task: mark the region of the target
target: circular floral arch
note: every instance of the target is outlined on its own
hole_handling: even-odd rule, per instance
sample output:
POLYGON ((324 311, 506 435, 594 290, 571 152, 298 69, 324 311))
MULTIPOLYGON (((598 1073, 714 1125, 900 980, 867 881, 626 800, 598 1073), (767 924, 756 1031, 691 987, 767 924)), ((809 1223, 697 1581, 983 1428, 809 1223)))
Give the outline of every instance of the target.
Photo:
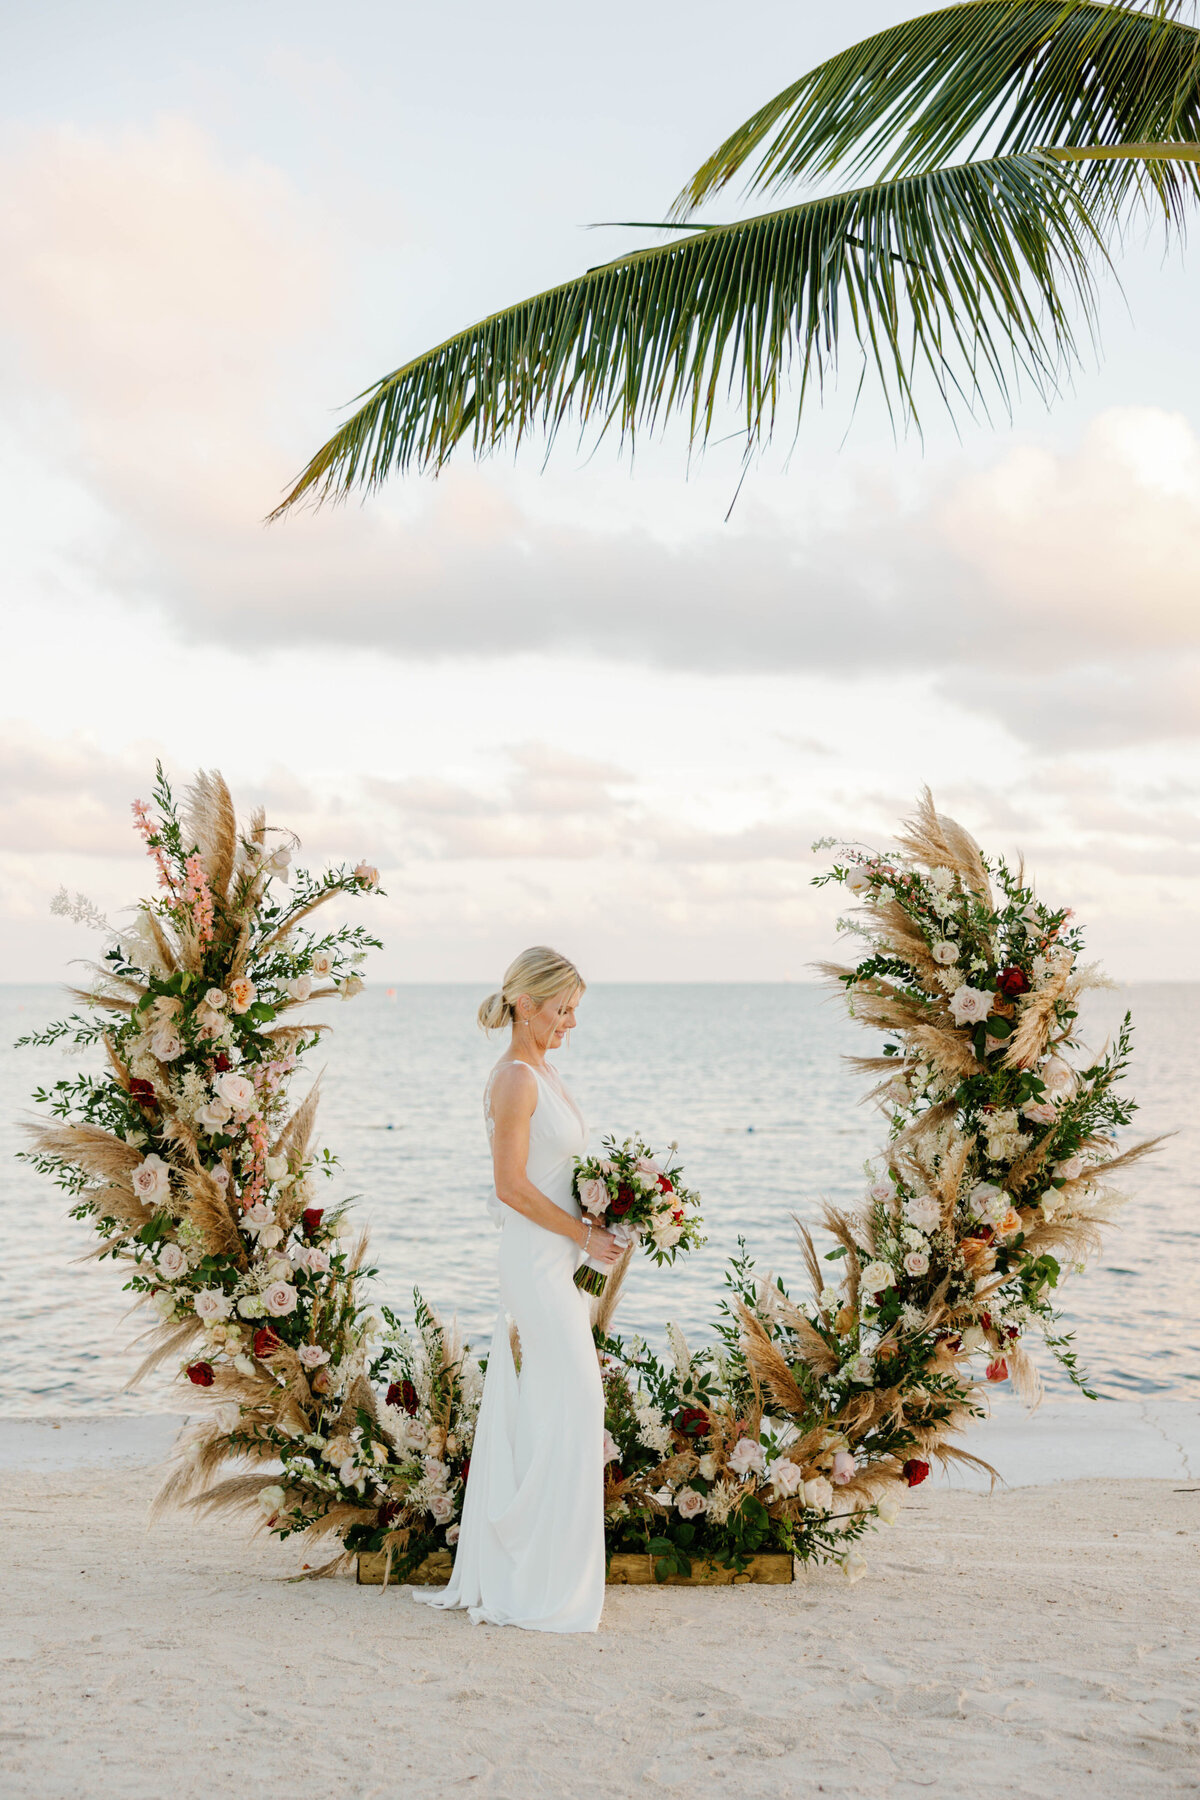
MULTIPOLYGON (((1053 1306, 1060 1279, 1092 1255, 1119 1199, 1111 1179, 1153 1145, 1116 1146, 1135 1108, 1117 1091, 1131 1048, 1129 1017, 1104 1055, 1088 1059, 1075 1037, 1080 994, 1100 978, 1080 965, 1082 937, 1069 912, 1042 903, 1020 869, 992 859, 926 795, 889 855, 843 845, 818 883, 844 886, 856 905, 838 928, 860 942, 857 962, 825 968, 859 1022, 886 1035, 881 1055, 859 1059, 887 1128, 857 1209, 825 1209, 828 1251, 798 1226, 812 1294, 805 1301, 758 1277, 746 1251, 731 1261, 711 1343, 695 1350, 669 1325, 666 1356, 613 1332, 619 1278, 592 1302, 606 1397, 605 1511, 609 1550, 650 1550, 659 1576, 688 1571, 697 1556, 737 1570, 762 1549, 836 1560, 852 1580, 866 1568, 855 1542, 939 1461, 974 1460, 951 1439, 984 1410, 985 1384, 1009 1381, 1032 1400, 1040 1383, 1026 1340, 1036 1330, 1076 1383, 1085 1385, 1053 1306)), ((329 1572, 358 1550, 383 1550, 397 1580, 456 1542, 483 1367, 416 1294, 410 1315, 368 1305, 365 1238, 318 1191, 336 1160, 314 1148, 317 1088, 293 1106, 289 1090, 324 1028, 296 1014, 313 1000, 353 998, 372 937, 362 926, 318 927, 322 907, 381 891, 374 867, 290 872, 294 840, 255 813, 240 824, 222 777, 202 772, 178 801, 160 768, 151 804, 132 809, 159 882, 127 931, 111 931, 81 895, 54 904, 106 932, 93 986, 75 993, 87 1010, 22 1042, 72 1042, 104 1063, 37 1096, 51 1116, 33 1126, 29 1160, 61 1184, 152 1316, 152 1347, 139 1372, 174 1362, 199 1411, 157 1502, 245 1510, 280 1538, 330 1539, 329 1572)))

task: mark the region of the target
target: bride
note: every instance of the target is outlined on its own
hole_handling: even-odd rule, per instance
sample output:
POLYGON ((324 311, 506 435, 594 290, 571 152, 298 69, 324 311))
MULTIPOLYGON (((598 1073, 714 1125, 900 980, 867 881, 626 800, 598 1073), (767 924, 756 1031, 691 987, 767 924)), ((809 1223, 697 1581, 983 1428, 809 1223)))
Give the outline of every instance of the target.
POLYGON ((603 1269, 618 1262, 622 1249, 610 1232, 583 1220, 572 1190, 573 1160, 585 1152, 586 1128, 578 1108, 546 1057, 572 1028, 585 985, 572 963, 549 948, 527 949, 510 965, 501 988, 478 1009, 486 1031, 511 1026, 511 1042, 489 1077, 483 1104, 493 1157, 495 1199, 488 1207, 502 1231, 499 1254, 501 1308, 493 1334, 452 1576, 445 1590, 414 1592, 413 1599, 436 1607, 468 1609, 473 1621, 557 1632, 596 1631, 604 1599, 603 1466, 603 1395, 586 1299, 572 1279, 582 1255, 603 1269), (508 1317, 518 1333, 520 1371, 514 1362, 508 1317))

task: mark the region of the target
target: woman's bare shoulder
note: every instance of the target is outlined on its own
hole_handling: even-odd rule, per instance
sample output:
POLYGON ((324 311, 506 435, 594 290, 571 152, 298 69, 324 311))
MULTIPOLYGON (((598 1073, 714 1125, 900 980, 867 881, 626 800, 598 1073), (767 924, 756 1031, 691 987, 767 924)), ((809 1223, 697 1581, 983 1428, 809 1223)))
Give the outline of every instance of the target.
POLYGON ((511 1060, 504 1060, 496 1065, 489 1083, 489 1090, 493 1112, 497 1107, 531 1112, 537 1100, 537 1083, 533 1072, 526 1064, 511 1060))

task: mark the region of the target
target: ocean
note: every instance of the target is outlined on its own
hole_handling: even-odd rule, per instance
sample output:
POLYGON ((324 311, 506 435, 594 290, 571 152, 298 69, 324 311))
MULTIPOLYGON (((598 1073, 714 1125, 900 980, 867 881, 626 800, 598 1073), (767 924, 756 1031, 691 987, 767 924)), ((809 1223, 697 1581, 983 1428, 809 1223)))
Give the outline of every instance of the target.
MULTIPOLYGON (((660 1342, 667 1319, 699 1342, 710 1334, 728 1259, 742 1237, 760 1269, 805 1292, 792 1215, 814 1221, 824 1200, 851 1202, 863 1192, 863 1164, 882 1141, 882 1120, 859 1099, 864 1084, 842 1057, 872 1050, 872 1039, 822 989, 802 984, 611 985, 588 989, 573 1039, 555 1058, 598 1139, 639 1133, 659 1148, 676 1139, 689 1183, 702 1192, 709 1243, 670 1269, 636 1258, 618 1315, 618 1329, 660 1342)), ((356 1213, 371 1229, 376 1301, 404 1309, 414 1286, 483 1350, 495 1318, 497 1234, 484 1211, 490 1173, 481 1109, 481 1089, 501 1042, 486 1040, 473 1021, 483 990, 466 984, 368 988, 358 999, 317 1013, 335 1027, 310 1062, 322 1071, 321 1139, 341 1160, 326 1197, 356 1196, 356 1213)), ((1099 994, 1083 1014, 1086 1039, 1097 1047, 1129 1007, 1137 1029, 1128 1087, 1142 1106, 1127 1137, 1174 1133, 1155 1158, 1129 1172, 1131 1199, 1098 1264, 1063 1287, 1063 1313, 1095 1391, 1110 1399, 1145 1394, 1200 1399, 1200 1132, 1194 1114, 1200 1063, 1194 1021, 1200 986, 1154 984, 1099 994)), ((74 1064, 61 1050, 12 1049, 16 1037, 71 1009, 54 987, 0 987, 0 1133, 7 1249, 0 1297, 0 1415, 182 1410, 184 1399, 165 1374, 125 1393, 137 1356, 120 1274, 112 1264, 82 1261, 93 1242, 89 1229, 66 1217, 67 1196, 14 1158, 33 1087, 60 1079, 74 1064)), ((1044 1351, 1040 1357, 1050 1393, 1072 1392, 1044 1351)))

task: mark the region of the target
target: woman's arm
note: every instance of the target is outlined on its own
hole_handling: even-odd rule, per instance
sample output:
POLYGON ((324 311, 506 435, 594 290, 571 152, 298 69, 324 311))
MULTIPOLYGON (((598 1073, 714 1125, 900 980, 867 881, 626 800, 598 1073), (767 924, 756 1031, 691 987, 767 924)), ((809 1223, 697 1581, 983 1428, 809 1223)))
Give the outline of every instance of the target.
POLYGON ((581 1247, 587 1242, 589 1258, 604 1264, 615 1263, 622 1251, 612 1235, 599 1226, 592 1226, 589 1241, 587 1222, 564 1211, 530 1181, 527 1174, 530 1122, 537 1103, 537 1082, 532 1072, 522 1064, 510 1063, 501 1067, 493 1080, 491 1097, 492 1139, 495 1193, 500 1201, 544 1229, 567 1237, 581 1247))

